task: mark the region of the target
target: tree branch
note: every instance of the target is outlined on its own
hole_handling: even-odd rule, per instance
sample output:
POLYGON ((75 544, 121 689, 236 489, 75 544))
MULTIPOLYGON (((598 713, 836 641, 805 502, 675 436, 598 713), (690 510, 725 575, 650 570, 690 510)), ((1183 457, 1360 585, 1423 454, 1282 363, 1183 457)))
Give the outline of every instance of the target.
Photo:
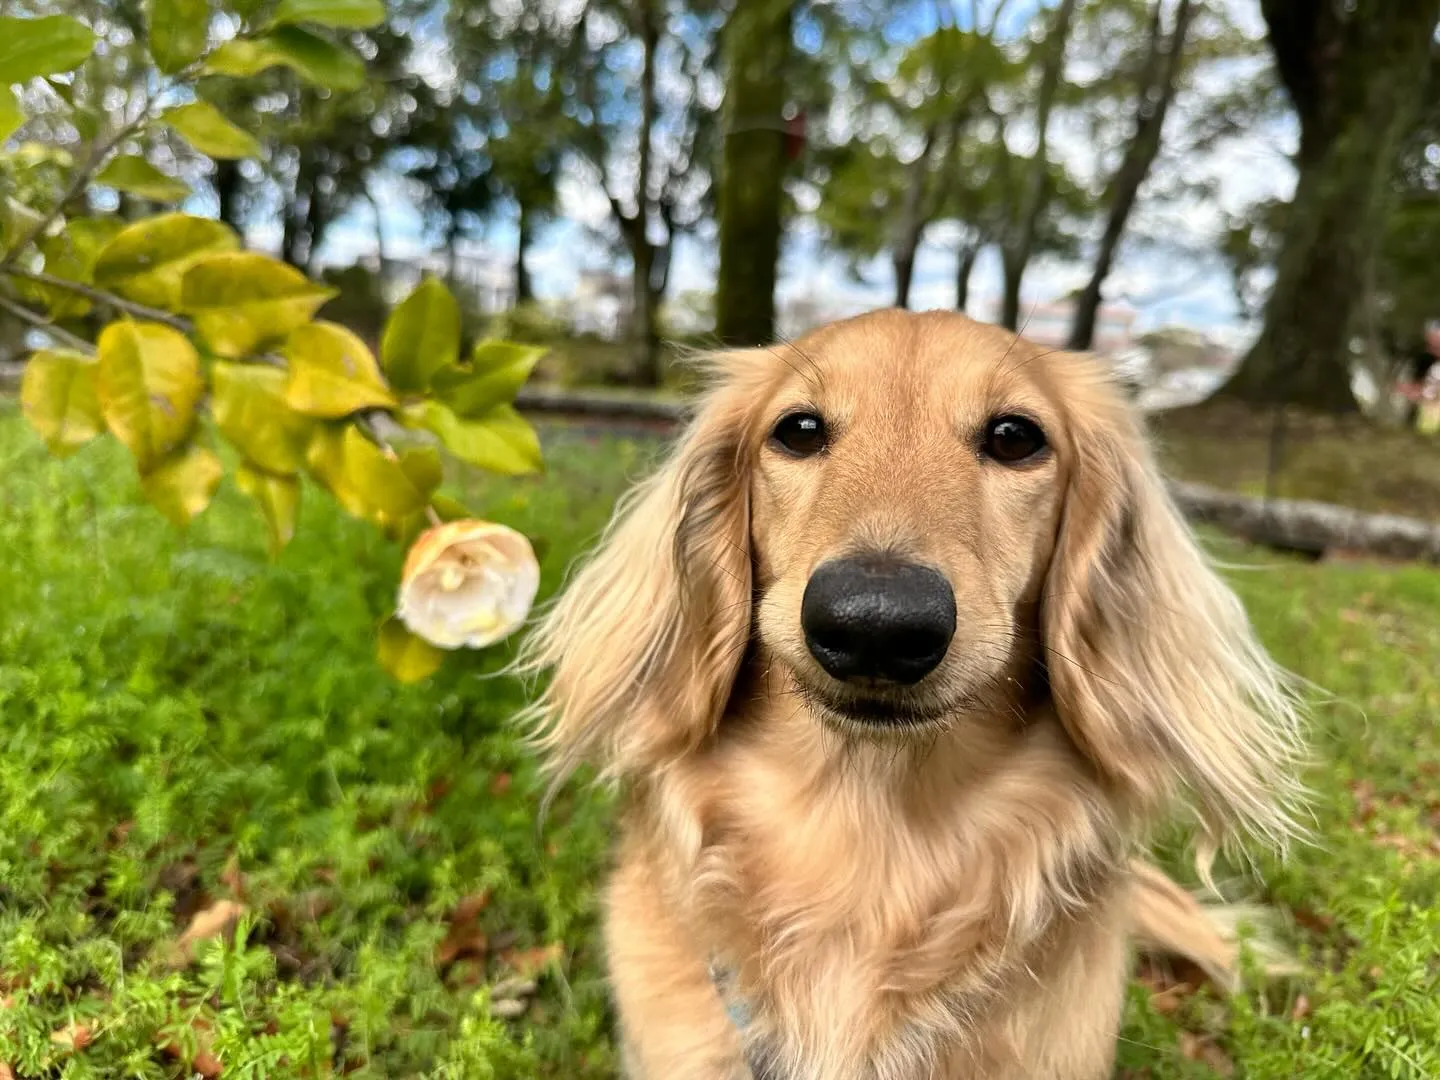
POLYGON ((69 185, 49 211, 45 214, 11 246, 9 250, 0 255, 0 270, 8 270, 23 251, 32 243, 39 239, 62 213, 67 205, 85 191, 91 179, 106 157, 124 140, 140 128, 149 117, 150 101, 147 97, 142 108, 135 118, 123 125, 109 138, 95 145, 85 162, 76 172, 69 185))
POLYGON ((76 351, 82 352, 92 356, 96 350, 92 344, 56 325, 51 321, 38 313, 0 295, 0 308, 45 333, 57 341, 76 351))
POLYGON ((0 271, 9 276, 64 290, 92 301, 135 316, 162 323, 187 334, 191 328, 188 321, 165 311, 125 299, 102 289, 41 272, 12 267, 0 267, 0 271))

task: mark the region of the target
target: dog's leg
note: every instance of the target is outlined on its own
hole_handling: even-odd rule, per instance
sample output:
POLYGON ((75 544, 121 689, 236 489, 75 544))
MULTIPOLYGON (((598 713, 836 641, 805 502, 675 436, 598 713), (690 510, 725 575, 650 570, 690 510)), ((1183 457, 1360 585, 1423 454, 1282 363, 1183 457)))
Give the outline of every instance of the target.
POLYGON ((750 1074, 743 1061, 739 1036, 723 1007, 704 961, 654 884, 655 875, 637 851, 625 853, 608 889, 606 931, 609 970, 620 1021, 624 1067, 630 1080, 749 1080, 750 1074))

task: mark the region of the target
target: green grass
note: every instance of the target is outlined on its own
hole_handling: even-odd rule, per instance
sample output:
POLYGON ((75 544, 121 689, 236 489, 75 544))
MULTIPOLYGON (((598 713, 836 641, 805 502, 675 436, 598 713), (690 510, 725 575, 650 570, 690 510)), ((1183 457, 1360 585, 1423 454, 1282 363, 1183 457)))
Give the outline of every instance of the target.
MULTIPOLYGON (((568 791, 538 826, 539 781, 508 722, 525 700, 524 688, 497 674, 510 652, 455 656, 430 683, 408 689, 389 683, 372 661, 373 628, 390 607, 401 551, 309 491, 298 539, 278 562, 267 560, 260 520, 229 484, 186 536, 143 506, 123 452, 104 441, 63 462, 51 460, 11 407, 0 408, 0 1060, 18 1077, 180 1077, 201 1038, 231 1077, 609 1077, 616 1073, 596 930, 596 896, 612 836, 607 801, 591 792, 568 791), (187 960, 175 947, 192 918, 244 904, 237 934, 200 942, 187 960), (492 1019, 491 1001, 538 965, 537 988, 519 1015, 492 1019)), ((1261 565, 1233 575, 1276 655, 1338 696, 1317 717, 1317 842, 1282 865, 1261 857, 1260 875, 1230 874, 1236 893, 1277 905, 1311 971, 1234 999, 1133 987, 1121 1055, 1123 1076, 1200 1077, 1229 1062, 1246 1078, 1440 1076, 1440 917, 1433 905, 1440 888, 1440 734, 1440 573, 1289 562, 1224 545, 1225 555, 1261 565)), ((551 439, 546 479, 473 485, 463 492, 477 510, 546 539, 543 590, 555 589, 568 562, 599 530, 617 493, 644 468, 650 450, 617 440, 551 439)))

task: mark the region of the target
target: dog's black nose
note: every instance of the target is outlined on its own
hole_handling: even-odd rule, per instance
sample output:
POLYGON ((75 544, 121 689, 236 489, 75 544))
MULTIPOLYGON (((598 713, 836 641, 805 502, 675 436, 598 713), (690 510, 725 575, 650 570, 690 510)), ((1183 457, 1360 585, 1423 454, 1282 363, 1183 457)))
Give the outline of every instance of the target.
POLYGON ((934 569, 889 558, 872 556, 837 559, 823 564, 811 576, 802 599, 801 620, 809 650, 824 669, 836 679, 872 678, 913 685, 933 670, 943 658, 956 629, 955 594, 944 577, 934 569))

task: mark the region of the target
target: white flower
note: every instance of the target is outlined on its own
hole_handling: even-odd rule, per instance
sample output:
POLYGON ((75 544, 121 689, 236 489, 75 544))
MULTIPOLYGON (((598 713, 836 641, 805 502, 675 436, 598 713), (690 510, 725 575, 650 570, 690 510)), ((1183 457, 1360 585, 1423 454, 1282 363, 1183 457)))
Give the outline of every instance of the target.
POLYGON ((523 623, 533 603, 539 584, 539 567, 531 545, 523 535, 501 524, 464 519, 439 525, 422 534, 411 547, 402 572, 396 614, 411 632, 440 648, 486 648, 507 636, 523 623))

